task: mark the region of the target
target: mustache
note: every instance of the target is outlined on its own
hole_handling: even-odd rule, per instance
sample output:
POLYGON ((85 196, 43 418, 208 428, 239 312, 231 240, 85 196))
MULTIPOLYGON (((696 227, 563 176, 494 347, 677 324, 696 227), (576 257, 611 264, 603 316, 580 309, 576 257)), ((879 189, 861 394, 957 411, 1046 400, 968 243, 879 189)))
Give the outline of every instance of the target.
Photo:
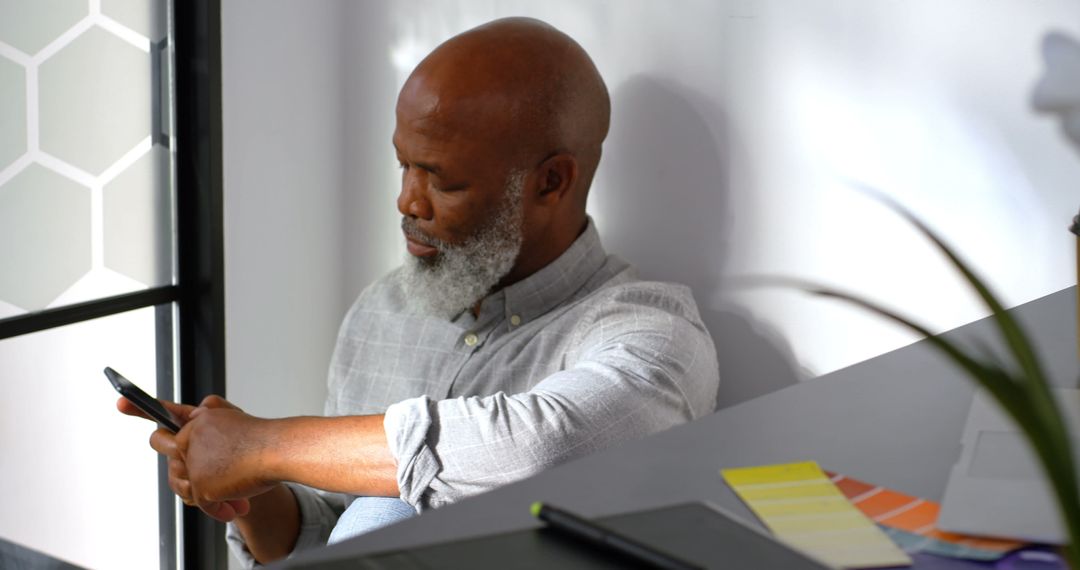
POLYGON ((445 245, 439 239, 429 235, 419 228, 419 224, 415 219, 402 216, 401 229, 406 236, 413 241, 426 245, 438 247, 445 245))
POLYGON ((407 218, 402 215, 402 231, 409 240, 426 244, 431 240, 431 236, 423 232, 420 228, 419 222, 412 218, 407 218))

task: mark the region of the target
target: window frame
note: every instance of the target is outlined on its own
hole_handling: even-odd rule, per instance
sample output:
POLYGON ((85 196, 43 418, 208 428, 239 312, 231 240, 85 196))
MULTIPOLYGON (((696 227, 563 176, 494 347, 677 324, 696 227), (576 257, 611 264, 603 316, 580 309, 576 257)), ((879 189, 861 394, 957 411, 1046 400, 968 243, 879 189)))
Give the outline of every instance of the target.
MULTIPOLYGON (((173 3, 173 24, 175 44, 174 81, 177 213, 178 347, 180 401, 196 404, 209 394, 225 395, 225 336, 222 177, 221 17, 220 0, 180 0, 173 3)), ((195 507, 182 507, 182 566, 185 570, 228 567, 223 524, 208 517, 195 507)), ((162 492, 172 495, 165 483, 162 492)))
MULTIPOLYGON (((224 262, 223 245, 222 180, 221 27, 220 0, 176 0, 169 3, 173 32, 173 76, 175 199, 175 235, 176 283, 134 292, 0 319, 0 340, 144 308, 156 307, 157 393, 160 398, 175 399, 177 387, 181 402, 196 404, 208 394, 225 395, 224 262)), ((195 507, 182 507, 177 518, 179 502, 168 487, 166 462, 160 457, 158 466, 160 557, 162 570, 214 568, 228 567, 223 524, 212 520, 195 507)))

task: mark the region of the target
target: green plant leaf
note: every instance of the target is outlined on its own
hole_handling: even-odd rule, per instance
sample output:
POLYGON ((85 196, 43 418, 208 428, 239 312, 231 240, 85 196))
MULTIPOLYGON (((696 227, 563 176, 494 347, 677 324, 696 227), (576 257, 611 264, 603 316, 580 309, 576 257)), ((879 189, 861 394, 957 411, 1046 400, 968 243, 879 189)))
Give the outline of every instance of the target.
MULTIPOLYGON (((1080 570, 1080 490, 1077 486, 1076 469, 1066 425, 1054 400, 1039 397, 1040 391, 1031 389, 1032 378, 1025 382, 1020 378, 1027 370, 1011 373, 998 362, 983 362, 969 355, 955 344, 933 334, 928 328, 861 296, 803 280, 775 277, 753 277, 739 280, 747 284, 779 286, 797 289, 818 296, 836 299, 855 305, 900 324, 921 335, 967 373, 980 386, 989 392, 1008 415, 1013 419, 1032 446, 1054 490, 1070 541, 1067 553, 1071 567, 1080 570)), ((1035 378, 1034 383, 1042 382, 1045 394, 1051 394, 1043 378, 1035 378)), ((1027 341, 1020 332, 1020 342, 1026 345, 1027 341)))
POLYGON ((964 277, 991 311, 1005 340, 1025 373, 1019 380, 1028 382, 1034 390, 1044 393, 1040 396, 1052 401, 1047 382, 1034 352, 1020 326, 992 293, 989 288, 961 258, 954 250, 944 243, 943 239, 909 210, 894 199, 873 189, 863 187, 865 191, 891 208, 919 230, 925 236, 944 254, 964 277))
MULTIPOLYGON (((1075 525, 1080 531, 1080 493, 1077 489, 1077 473, 1066 421, 1053 396, 1050 384, 1043 371, 1033 347, 1017 322, 970 267, 931 229, 910 211, 893 199, 878 192, 872 193, 911 223, 943 252, 990 309, 1000 332, 1017 360, 1022 373, 1016 376, 1016 383, 1025 387, 1021 397, 1024 402, 1018 405, 996 394, 995 397, 1027 434, 1032 445, 1043 462, 1048 476, 1052 480, 1068 525, 1075 525)), ((1080 548, 1080 534, 1072 534, 1073 548, 1080 548)))
POLYGON ((990 393, 1007 414, 1015 421, 1032 446, 1054 490, 1070 541, 1067 552, 1070 565, 1076 570, 1080 570, 1080 490, 1068 427, 1063 414, 1054 397, 1050 383, 1044 373, 1035 350, 1018 322, 1012 317, 986 284, 941 237, 910 211, 895 200, 873 188, 855 183, 865 192, 888 206, 914 226, 944 254, 991 311, 993 320, 1016 364, 1015 368, 1000 358, 982 342, 975 342, 986 356, 981 360, 970 355, 958 346, 933 334, 927 328, 860 296, 805 281, 779 278, 758 278, 757 282, 796 288, 815 295, 839 299, 863 308, 902 325, 922 335, 990 393))
POLYGON ((970 356, 953 343, 933 334, 927 327, 884 307, 877 303, 859 295, 842 291, 809 281, 782 277, 751 277, 741 280, 750 285, 767 286, 776 286, 797 289, 817 296, 836 299, 855 305, 893 321, 919 334, 944 353, 947 357, 966 371, 999 401, 1019 402, 1025 399, 1023 390, 1008 374, 992 366, 987 365, 970 356))

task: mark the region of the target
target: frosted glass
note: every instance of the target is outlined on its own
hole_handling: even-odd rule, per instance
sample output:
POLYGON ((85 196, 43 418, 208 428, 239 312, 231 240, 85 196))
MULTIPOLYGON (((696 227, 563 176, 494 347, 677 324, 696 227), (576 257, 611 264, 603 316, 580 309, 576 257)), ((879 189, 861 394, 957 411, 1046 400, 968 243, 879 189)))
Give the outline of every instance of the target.
POLYGON ((104 366, 112 366, 153 395, 156 388, 155 309, 149 308, 0 341, 0 432, 0 449, 4 449, 4 467, 0 472, 0 537, 86 568, 150 569, 159 567, 157 460, 146 441, 154 426, 144 420, 123 416, 114 410, 117 395, 102 373, 104 366))
POLYGON ((160 41, 165 35, 167 2, 163 0, 102 0, 101 4, 103 13, 154 41, 160 41))
POLYGON ((26 151, 26 122, 25 69, 12 61, 0 57, 0 172, 7 167, 26 151))
POLYGON ((114 34, 93 26, 42 64, 39 75, 41 142, 42 150, 92 175, 100 175, 143 140, 151 136, 152 57, 114 34))
POLYGON ((169 155, 162 147, 155 147, 104 188, 104 211, 105 263, 106 267, 146 284, 168 283, 171 278, 171 231, 165 231, 171 227, 171 205, 168 194, 161 190, 169 187, 169 155))
POLYGON ((101 2, 16 2, 0 0, 0 265, 6 269, 0 277, 0 319, 173 283, 173 221, 172 154, 169 148, 172 98, 169 82, 172 52, 168 44, 168 2, 164 0, 112 0, 101 2))
POLYGON ((87 0, 36 0, 29 2, 25 0, 0 0, 0 40, 27 54, 34 54, 56 39, 59 35, 87 15, 87 0))
POLYGON ((0 275, 0 298, 26 309, 41 309, 90 270, 90 190, 40 165, 32 164, 0 189, 0 263, 4 268, 0 275))

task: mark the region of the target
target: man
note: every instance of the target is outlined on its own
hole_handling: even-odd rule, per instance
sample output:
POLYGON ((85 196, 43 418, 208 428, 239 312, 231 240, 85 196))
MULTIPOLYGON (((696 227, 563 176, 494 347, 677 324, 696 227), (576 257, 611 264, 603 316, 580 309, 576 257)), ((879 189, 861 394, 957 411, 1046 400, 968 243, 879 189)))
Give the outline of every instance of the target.
MULTIPOLYGON (((715 350, 686 287, 637 281, 627 263, 604 253, 584 205, 608 129, 610 107, 606 88, 590 58, 573 39, 541 22, 517 18, 494 21, 449 39, 419 64, 398 95, 393 141, 403 174, 398 204, 408 251, 406 264, 364 290, 343 321, 329 374, 326 416, 264 420, 250 416, 213 395, 198 407, 170 405, 185 425, 175 437, 160 429, 151 438, 152 447, 170 458, 170 486, 181 498, 230 525, 230 542, 248 563, 273 561, 299 549, 332 541, 526 477, 552 465, 696 418, 713 410, 718 383, 715 350)), ((136 413, 121 399, 121 411, 136 413)))

